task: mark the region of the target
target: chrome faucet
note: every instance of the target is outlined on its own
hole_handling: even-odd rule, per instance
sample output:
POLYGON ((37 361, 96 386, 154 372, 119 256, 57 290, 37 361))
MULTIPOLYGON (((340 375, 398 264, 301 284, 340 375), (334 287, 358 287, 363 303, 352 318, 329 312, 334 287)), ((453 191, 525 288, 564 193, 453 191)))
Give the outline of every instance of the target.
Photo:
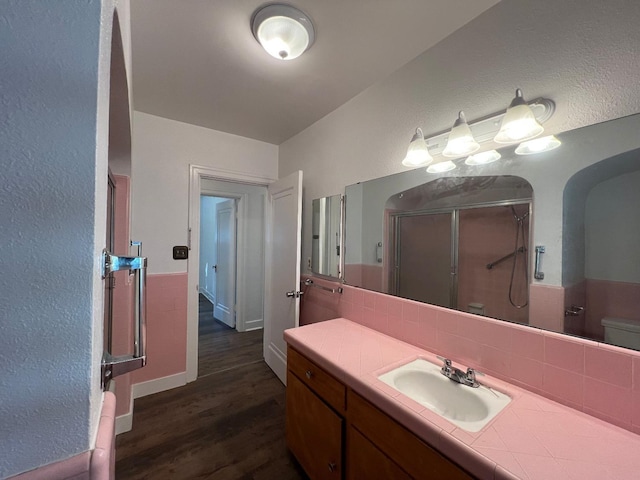
POLYGON ((469 367, 466 372, 452 366, 451 360, 447 358, 437 357, 444 362, 440 372, 446 377, 458 383, 474 388, 478 388, 481 384, 476 381, 476 375, 482 375, 482 374, 469 367))

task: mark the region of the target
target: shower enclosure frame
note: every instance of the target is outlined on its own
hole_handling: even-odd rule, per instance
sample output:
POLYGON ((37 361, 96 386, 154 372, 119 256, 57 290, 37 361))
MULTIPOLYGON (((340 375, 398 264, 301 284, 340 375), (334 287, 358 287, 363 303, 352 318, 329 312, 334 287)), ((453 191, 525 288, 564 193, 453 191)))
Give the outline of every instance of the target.
MULTIPOLYGON (((528 246, 532 245, 532 217, 533 211, 532 198, 519 199, 456 205, 448 207, 414 210, 406 212, 398 211, 388 212, 386 229, 387 233, 387 256, 390 260, 388 264, 389 268, 385 275, 388 285, 388 292, 393 295, 400 296, 400 282, 401 268, 400 263, 401 247, 399 222, 403 218, 429 215, 446 214, 451 214, 451 257, 449 279, 449 305, 440 305, 447 308, 458 309, 459 238, 459 214, 461 210, 520 205, 528 205, 528 216, 529 220, 528 235, 528 246)), ((530 287, 532 278, 530 268, 527 277, 528 286, 530 287)), ((527 251, 527 261, 531 265, 531 253, 527 251)))

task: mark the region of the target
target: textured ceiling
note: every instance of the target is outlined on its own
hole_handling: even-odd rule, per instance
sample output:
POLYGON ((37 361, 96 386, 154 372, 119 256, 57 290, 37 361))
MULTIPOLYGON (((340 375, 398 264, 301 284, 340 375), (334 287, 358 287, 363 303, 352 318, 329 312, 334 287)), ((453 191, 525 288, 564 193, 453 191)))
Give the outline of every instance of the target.
POLYGON ((249 26, 252 13, 265 2, 259 0, 132 0, 131 5, 134 108, 139 111, 264 141, 278 145, 303 130, 377 81, 385 77, 495 4, 498 0, 299 0, 292 2, 311 17, 316 28, 316 41, 310 50, 296 60, 282 62, 267 55, 253 37, 249 26))

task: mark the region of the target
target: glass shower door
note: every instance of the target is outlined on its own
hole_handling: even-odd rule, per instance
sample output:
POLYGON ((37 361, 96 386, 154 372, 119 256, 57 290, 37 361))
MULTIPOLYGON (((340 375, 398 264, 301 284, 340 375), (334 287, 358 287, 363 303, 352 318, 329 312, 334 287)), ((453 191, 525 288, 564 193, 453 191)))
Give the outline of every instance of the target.
POLYGON ((395 294, 405 298, 451 308, 455 308, 455 266, 453 233, 455 225, 455 212, 438 213, 398 216, 396 220, 395 235, 396 248, 395 279, 395 294))

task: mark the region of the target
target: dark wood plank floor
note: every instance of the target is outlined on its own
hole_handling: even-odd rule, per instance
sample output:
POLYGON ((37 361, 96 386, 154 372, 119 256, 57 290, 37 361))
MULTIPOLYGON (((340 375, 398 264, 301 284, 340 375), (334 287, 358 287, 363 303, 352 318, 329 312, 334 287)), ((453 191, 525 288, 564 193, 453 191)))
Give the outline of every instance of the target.
POLYGON ((213 305, 201 294, 199 301, 199 350, 198 377, 203 376, 226 369, 253 362, 262 361, 263 357, 263 329, 240 333, 221 322, 213 319, 213 305))
MULTIPOLYGON (((230 348, 211 365, 220 366, 185 386, 135 400, 133 430, 118 436, 116 444, 116 476, 117 480, 142 479, 166 480, 197 479, 234 480, 295 480, 307 478, 286 448, 284 434, 285 388, 262 359, 262 340, 253 345, 258 360, 244 363, 233 361, 234 349, 230 348)), ((245 361, 252 357, 246 353, 250 348, 246 345, 237 350, 245 361)), ((223 331, 225 336, 233 337, 233 331, 223 331)), ((228 344, 234 344, 230 338, 228 344)))

